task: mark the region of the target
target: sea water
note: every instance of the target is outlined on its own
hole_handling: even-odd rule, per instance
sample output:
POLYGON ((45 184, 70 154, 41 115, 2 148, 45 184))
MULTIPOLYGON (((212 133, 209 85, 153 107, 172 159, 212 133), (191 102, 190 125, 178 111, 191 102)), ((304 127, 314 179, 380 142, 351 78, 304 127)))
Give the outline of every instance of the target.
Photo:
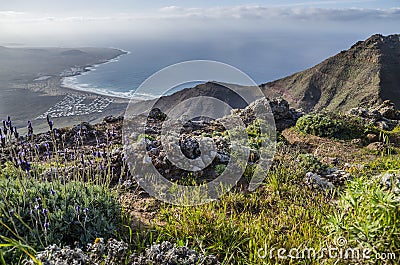
MULTIPOLYGON (((158 71, 173 64, 191 60, 209 60, 222 62, 237 68, 245 73, 258 84, 262 84, 304 69, 313 65, 326 56, 325 54, 306 53, 307 47, 303 46, 292 49, 283 45, 272 45, 268 39, 256 41, 248 40, 238 42, 234 39, 225 41, 208 39, 203 41, 190 42, 185 40, 142 43, 138 41, 123 42, 118 44, 108 43, 104 45, 118 48, 129 52, 107 63, 98 65, 79 76, 68 77, 64 79, 64 86, 80 90, 93 92, 105 95, 129 98, 134 96, 145 99, 149 99, 159 96, 161 92, 156 90, 144 91, 140 94, 135 93, 136 89, 140 86, 142 82, 158 71)), ((187 87, 192 87, 197 83, 192 83, 179 86, 169 91, 171 93, 187 87)), ((325 53, 331 53, 331 46, 325 53)))

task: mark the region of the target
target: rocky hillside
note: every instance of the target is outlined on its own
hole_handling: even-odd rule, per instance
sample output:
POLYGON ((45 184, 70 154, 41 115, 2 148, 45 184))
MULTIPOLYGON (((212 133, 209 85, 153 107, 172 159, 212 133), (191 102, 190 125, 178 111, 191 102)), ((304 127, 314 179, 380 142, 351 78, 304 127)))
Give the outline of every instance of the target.
POLYGON ((282 96, 289 101, 290 105, 294 107, 300 107, 307 111, 316 110, 346 111, 355 107, 368 107, 377 105, 388 99, 394 102, 396 107, 400 109, 400 35, 383 36, 376 34, 364 41, 359 41, 349 49, 341 52, 334 56, 311 68, 282 79, 261 85, 263 91, 267 97, 271 97, 282 96))

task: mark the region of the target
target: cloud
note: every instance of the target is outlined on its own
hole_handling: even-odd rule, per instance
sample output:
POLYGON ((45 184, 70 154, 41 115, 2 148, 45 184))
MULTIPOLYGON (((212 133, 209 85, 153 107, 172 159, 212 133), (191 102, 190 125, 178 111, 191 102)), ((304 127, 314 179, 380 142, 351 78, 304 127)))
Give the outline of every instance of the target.
POLYGON ((255 40, 260 36, 276 37, 280 35, 288 35, 300 32, 316 32, 330 34, 334 32, 350 33, 361 32, 373 33, 378 32, 397 32, 397 20, 400 20, 400 8, 382 9, 338 8, 330 8, 295 6, 276 6, 245 5, 241 6, 200 8, 188 8, 176 6, 167 6, 150 13, 110 13, 104 16, 94 14, 77 16, 30 13, 14 11, 0 11, 0 23, 2 31, 0 38, 0 43, 13 42, 52 41, 67 42, 85 40, 85 41, 98 40, 106 41, 115 39, 132 38, 136 40, 152 40, 156 41, 162 39, 183 40, 193 38, 221 38, 221 36, 237 36, 232 38, 232 46, 236 39, 247 37, 251 40, 255 40))
MULTIPOLYGON (((309 7, 287 6, 271 6, 247 5, 245 6, 209 8, 186 8, 174 6, 168 6, 160 9, 159 12, 165 16, 178 18, 183 17, 212 18, 217 18, 221 19, 225 18, 248 19, 276 19, 307 20, 311 21, 315 20, 330 21, 354 20, 367 19, 400 19, 400 8, 382 9, 347 8, 323 8, 309 7)), ((301 5, 301 2, 295 5, 301 5)), ((328 1, 332 3, 336 1, 328 1)))
MULTIPOLYGON (((400 19, 400 8, 382 9, 346 8, 332 8, 302 7, 302 3, 297 3, 289 6, 271 6, 249 5, 226 7, 196 8, 190 8, 175 6, 167 6, 159 9, 155 12, 146 14, 111 14, 107 16, 43 16, 30 13, 14 11, 0 11, 0 21, 5 22, 40 22, 44 21, 59 22, 80 22, 113 21, 152 20, 169 19, 217 19, 221 20, 225 19, 248 20, 270 20, 305 21, 342 21, 380 19, 400 19)), ((329 3, 338 1, 328 1, 329 3)), ((371 1, 369 0, 359 0, 362 1, 371 1)))
POLYGON ((0 11, 0 18, 11 18, 20 17, 26 14, 25 12, 9 11, 0 11))
POLYGON ((298 2, 287 4, 280 4, 276 6, 307 6, 326 5, 331 5, 350 4, 354 4, 376 2, 379 0, 325 0, 323 1, 317 1, 309 2, 311 1, 305 2, 298 2))

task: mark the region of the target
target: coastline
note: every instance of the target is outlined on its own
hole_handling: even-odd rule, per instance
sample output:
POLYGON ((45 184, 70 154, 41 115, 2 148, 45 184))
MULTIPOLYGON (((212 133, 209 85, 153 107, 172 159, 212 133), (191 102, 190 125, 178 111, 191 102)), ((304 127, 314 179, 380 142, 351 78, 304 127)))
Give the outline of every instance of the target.
MULTIPOLYGON (((27 68, 22 76, 20 73, 13 75, 7 74, 7 69, 0 72, 1 76, 0 83, 0 119, 6 119, 8 115, 13 118, 15 126, 21 134, 26 133, 26 125, 28 121, 32 122, 36 134, 48 130, 48 126, 45 117, 46 113, 55 109, 61 107, 58 111, 58 115, 54 115, 53 119, 56 127, 68 127, 84 121, 94 123, 101 122, 105 116, 119 116, 124 114, 129 99, 96 94, 90 91, 82 91, 63 86, 62 81, 68 71, 74 69, 75 71, 69 72, 69 76, 75 76, 90 72, 92 68, 117 59, 128 52, 119 49, 99 48, 84 48, 80 49, 54 48, 49 48, 49 53, 55 53, 64 55, 60 60, 53 60, 52 65, 41 64, 36 62, 28 56, 24 61, 17 62, 8 66, 12 70, 23 68, 27 68), (79 99, 79 101, 70 101, 71 104, 62 104, 68 102, 68 98, 72 98, 79 99), (81 49, 83 55, 78 57, 74 53, 81 53, 81 49), (35 67, 29 68, 25 66, 30 64, 35 67), (85 62, 78 65, 77 61, 85 62)), ((9 48, 19 56, 22 53, 26 53, 24 49, 19 49, 9 48)))
MULTIPOLYGON (((97 68, 109 63, 118 62, 121 56, 130 54, 132 52, 127 51, 117 48, 110 47, 110 49, 116 49, 122 53, 113 58, 107 60, 103 62, 96 63, 83 66, 74 67, 74 71, 67 72, 61 75, 60 87, 68 90, 77 91, 84 93, 90 93, 101 96, 120 100, 124 101, 128 100, 128 101, 134 98, 130 95, 134 93, 124 92, 117 92, 110 90, 106 90, 92 87, 88 88, 81 88, 78 86, 74 86, 74 78, 88 74, 93 71, 96 71, 97 68)), ((144 95, 139 98, 135 99, 139 101, 142 100, 150 100, 155 98, 153 97, 144 95)))
POLYGON ((94 70, 98 67, 105 64, 115 62, 117 62, 122 55, 126 55, 131 53, 131 52, 116 48, 110 48, 108 49, 113 49, 118 51, 121 53, 112 58, 106 59, 97 63, 89 64, 81 66, 72 67, 70 68, 75 68, 78 70, 77 71, 70 74, 63 75, 65 74, 61 73, 60 72, 60 76, 64 78, 67 77, 72 77, 82 75, 90 72, 94 70))

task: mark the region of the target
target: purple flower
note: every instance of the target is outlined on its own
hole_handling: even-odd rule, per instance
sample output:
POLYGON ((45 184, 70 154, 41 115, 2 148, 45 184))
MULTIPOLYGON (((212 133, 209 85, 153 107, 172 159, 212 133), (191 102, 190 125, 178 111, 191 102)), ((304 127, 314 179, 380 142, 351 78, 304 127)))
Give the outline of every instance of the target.
POLYGON ((50 193, 52 193, 50 194, 54 196, 56 193, 54 189, 51 189, 50 193))
POLYGON ((52 120, 50 120, 50 116, 48 114, 47 116, 46 119, 47 117, 47 122, 49 126, 51 132, 53 130, 53 126, 54 124, 52 120))
POLYGON ((84 212, 86 216, 87 214, 89 211, 89 210, 90 209, 86 208, 85 207, 84 212))
POLYGON ((49 223, 47 222, 46 221, 43 225, 45 229, 45 231, 47 231, 49 227, 49 223))
POLYGON ((34 135, 33 134, 33 129, 31 121, 28 121, 28 126, 27 124, 28 132, 28 136, 34 135))
POLYGON ((45 208, 43 208, 42 212, 45 216, 48 212, 49 211, 45 208))
POLYGON ((15 126, 14 130, 15 128, 14 135, 17 140, 19 137, 19 132, 18 134, 17 129, 15 126))
POLYGON ((78 214, 80 210, 80 206, 78 205, 75 206, 75 210, 78 214))

